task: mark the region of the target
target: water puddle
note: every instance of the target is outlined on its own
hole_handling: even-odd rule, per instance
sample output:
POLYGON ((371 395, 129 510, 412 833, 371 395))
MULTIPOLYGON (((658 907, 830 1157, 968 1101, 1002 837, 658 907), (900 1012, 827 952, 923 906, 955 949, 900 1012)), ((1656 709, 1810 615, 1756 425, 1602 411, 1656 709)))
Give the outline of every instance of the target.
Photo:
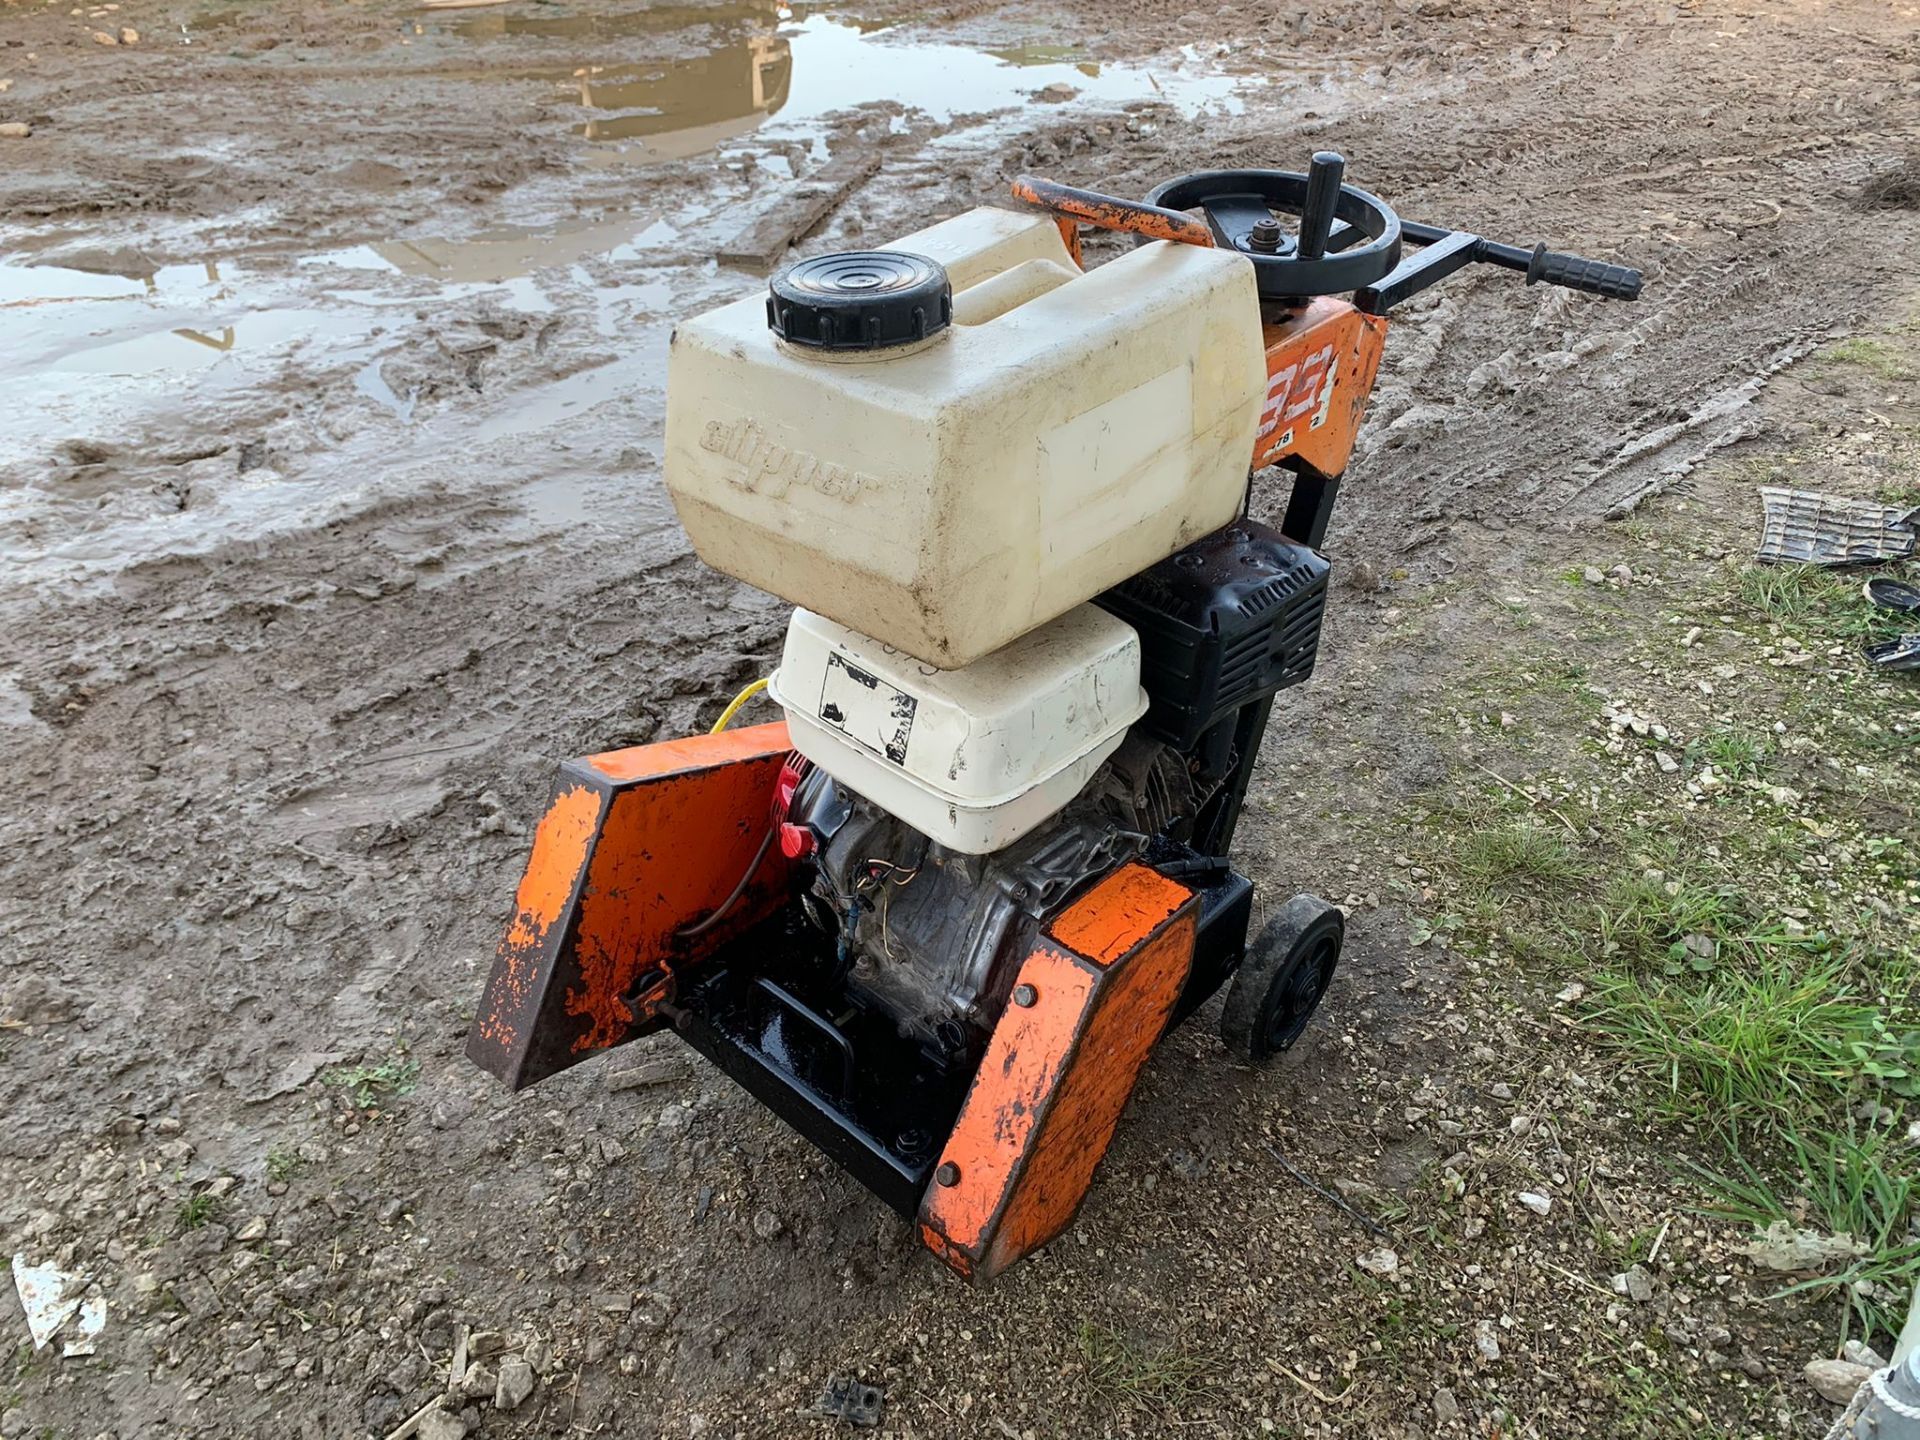
POLYGON ((735 4, 710 7, 673 6, 609 14, 561 16, 495 14, 448 23, 447 34, 474 42, 532 41, 516 47, 516 63, 551 48, 577 60, 580 51, 565 42, 603 42, 601 61, 552 69, 508 67, 497 72, 502 78, 546 79, 592 114, 574 124, 575 132, 592 141, 627 143, 650 161, 680 159, 714 150, 761 130, 768 138, 812 137, 826 115, 866 104, 897 104, 942 122, 1018 108, 1038 99, 1119 104, 1147 99, 1164 101, 1188 116, 1211 107, 1237 114, 1242 79, 1208 71, 1189 48, 1157 66, 1095 62, 1070 46, 1038 43, 989 51, 913 37, 887 26, 772 4, 735 4), (710 36, 704 48, 682 58, 634 61, 607 55, 622 39, 681 32, 710 36))
POLYGON ((33 714, 31 698, 20 686, 15 675, 0 677, 0 727, 44 729, 46 724, 33 714))
POLYGON ((386 337, 413 322, 420 306, 486 293, 508 309, 547 314, 556 307, 535 273, 563 269, 571 285, 591 296, 595 329, 608 338, 668 303, 673 287, 656 275, 631 281, 596 279, 580 266, 595 259, 624 265, 670 249, 679 231, 658 215, 630 214, 532 230, 498 229, 459 242, 423 236, 286 259, 151 266, 135 254, 77 259, 77 265, 0 263, 0 384, 16 397, 0 440, 0 465, 43 458, 64 438, 87 431, 104 407, 122 421, 143 409, 164 409, 182 399, 258 382, 311 347, 330 363, 364 362, 353 377, 355 389, 405 423, 412 420, 416 395, 395 393, 372 355, 386 337))
POLYGON ((258 303, 244 297, 248 272, 219 260, 197 264, 164 266, 130 274, 41 265, 0 264, 0 353, 8 369, 34 374, 43 384, 60 375, 119 377, 204 370, 239 349, 271 349, 307 337, 335 337, 353 327, 315 308, 258 303))
MULTIPOLYGON (((657 471, 664 357, 672 321, 740 290, 741 277, 716 271, 700 238, 715 202, 699 197, 666 214, 642 210, 533 227, 503 225, 457 241, 411 234, 305 255, 218 256, 188 264, 149 264, 136 252, 42 252, 43 263, 0 260, 0 391, 10 398, 0 437, 0 561, 47 575, 109 570, 141 554, 193 552, 229 537, 330 522, 382 487, 441 482, 485 446, 506 470, 555 477, 549 488, 516 480, 525 514, 492 536, 507 545, 552 529, 586 533, 615 524, 638 545, 678 545, 658 483, 630 480, 657 471), (556 350, 522 346, 509 370, 449 390, 443 315, 470 300, 535 316, 556 350), (214 458, 193 448, 207 437, 231 444, 276 425, 321 443, 217 481, 188 475, 172 511, 164 466, 214 458), (186 461, 131 451, 95 465, 95 440, 168 432, 186 461), (621 473, 581 511, 581 488, 612 455, 621 473)), ((555 119, 585 140, 582 163, 627 166, 724 151, 750 137, 767 142, 761 161, 777 171, 795 142, 821 154, 828 116, 863 105, 894 105, 955 131, 1030 106, 1162 101, 1185 113, 1240 109, 1240 79, 1213 71, 1190 50, 1152 64, 1099 62, 1068 45, 1040 43, 987 50, 925 38, 923 32, 758 0, 567 14, 559 5, 522 0, 486 13, 420 12, 404 21, 415 54, 436 49, 439 77, 540 87, 580 108, 555 119)), ((0 726, 18 724, 19 703, 0 688, 0 726)))
MULTIPOLYGON (((682 546, 656 479, 666 346, 673 318, 732 293, 739 278, 685 263, 683 231, 705 212, 692 203, 668 217, 642 211, 524 232, 493 230, 463 242, 416 237, 307 255, 155 266, 131 252, 52 252, 73 265, 0 263, 0 387, 13 399, 0 438, 0 565, 15 576, 104 576, 148 556, 198 553, 231 540, 336 522, 361 510, 377 492, 453 486, 484 474, 490 494, 449 542, 431 584, 495 563, 558 533, 581 545, 617 532, 662 560, 682 546), (505 311, 558 323, 556 349, 542 357, 524 329, 507 328, 512 358, 491 361, 485 392, 449 398, 443 365, 473 321, 505 311), (236 471, 237 445, 289 410, 315 416, 331 438, 310 450, 311 427, 296 423, 291 466, 274 457, 236 471), (151 452, 93 443, 158 426, 171 437, 151 452), (191 505, 156 504, 178 474, 192 492, 191 505), (605 436, 628 436, 606 452, 605 436)), ((20 723, 14 698, 0 685, 0 728, 20 723)))
POLYGON ((605 219, 538 229, 500 228, 461 240, 422 238, 382 242, 302 259, 302 265, 332 264, 351 269, 383 270, 453 285, 501 284, 527 277, 542 268, 567 265, 598 256, 624 261, 649 248, 669 245, 677 232, 665 221, 640 219, 628 214, 605 219))
POLYGON ((380 362, 375 360, 368 362, 355 373, 354 382, 356 391, 379 404, 403 424, 411 424, 418 400, 418 387, 410 387, 403 399, 384 378, 380 362))

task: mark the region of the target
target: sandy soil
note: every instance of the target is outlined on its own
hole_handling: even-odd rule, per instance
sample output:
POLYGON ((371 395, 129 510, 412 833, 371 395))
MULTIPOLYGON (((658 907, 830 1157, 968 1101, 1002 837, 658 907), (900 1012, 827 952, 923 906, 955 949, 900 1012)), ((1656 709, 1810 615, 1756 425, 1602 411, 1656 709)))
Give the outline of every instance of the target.
MULTIPOLYGON (((1920 12, 1885 2, 1313 4, 1294 9, 861 6, 864 32, 829 13, 575 2, 436 14, 392 3, 22 5, 0 7, 0 117, 33 133, 0 140, 0 550, 0 744, 11 793, 1 812, 0 1230, 102 1286, 110 1315, 95 1358, 22 1355, 0 1398, 4 1436, 384 1436, 440 1389, 458 1330, 501 1331, 541 1376, 518 1411, 468 1407, 478 1434, 794 1435, 828 1374, 855 1372, 888 1388, 887 1434, 1163 1434, 1170 1415, 1197 1433, 1621 1434, 1630 1424, 1565 1333, 1478 1363, 1464 1331, 1344 1404, 1358 1230, 1271 1163, 1269 1137, 1311 1174, 1397 1193, 1450 1143, 1402 1116, 1411 1093, 1470 1069, 1530 1064, 1444 954, 1411 955, 1384 854, 1352 842, 1447 772, 1409 715, 1441 702, 1454 658, 1399 655, 1381 608, 1464 580, 1526 576, 1723 445, 1835 424, 1812 387, 1779 404, 1767 378, 1896 302, 1920 233, 1911 209, 1862 209, 1860 193, 1920 141, 1920 12), (878 147, 883 171, 805 243, 812 250, 893 234, 996 195, 1022 169, 1129 193, 1195 168, 1291 164, 1327 145, 1407 216, 1629 261, 1647 270, 1646 300, 1621 308, 1475 274, 1407 306, 1329 546, 1347 577, 1319 677, 1277 716, 1246 849, 1264 896, 1309 889, 1355 902, 1347 961, 1322 1019, 1286 1066, 1260 1077, 1231 1068, 1202 1016, 1155 1060, 1074 1235, 986 1292, 966 1291, 915 1250, 907 1229, 719 1077, 689 1062, 663 1085, 617 1087, 625 1053, 510 1100, 464 1063, 459 1048, 554 761, 697 727, 772 655, 784 608, 701 569, 674 528, 658 478, 664 339, 675 318, 760 283, 705 258, 786 184, 847 147, 878 147), (1207 1357, 1204 1389, 1102 1393, 1094 1334, 1207 1357), (1457 1386, 1466 1414, 1435 1417, 1435 1385, 1457 1386), (1056 105, 1023 94, 1058 82, 1083 92, 1056 105), (970 68, 994 50, 1037 64, 970 68)), ((1742 1435, 1811 1426, 1814 1403, 1755 1332, 1755 1383, 1719 1390, 1712 1424, 1742 1435)), ((1516 1285, 1490 1308, 1553 1321, 1516 1285)))

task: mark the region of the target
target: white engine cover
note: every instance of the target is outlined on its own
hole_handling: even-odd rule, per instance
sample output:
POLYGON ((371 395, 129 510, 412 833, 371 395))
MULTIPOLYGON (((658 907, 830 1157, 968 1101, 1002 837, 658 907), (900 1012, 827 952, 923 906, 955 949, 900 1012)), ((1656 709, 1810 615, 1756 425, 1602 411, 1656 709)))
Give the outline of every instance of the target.
POLYGON ((1131 626, 1090 604, 1083 604, 965 668, 943 671, 804 609, 794 611, 771 694, 784 709, 793 746, 830 776, 944 846, 973 855, 998 851, 1052 817, 1076 795, 1148 706, 1140 681, 1140 646, 1131 626))

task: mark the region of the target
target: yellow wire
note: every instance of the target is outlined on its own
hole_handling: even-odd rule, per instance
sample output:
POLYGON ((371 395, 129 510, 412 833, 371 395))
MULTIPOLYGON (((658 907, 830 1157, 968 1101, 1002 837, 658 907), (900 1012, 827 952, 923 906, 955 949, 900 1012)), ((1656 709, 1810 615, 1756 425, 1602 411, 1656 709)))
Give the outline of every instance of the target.
POLYGON ((769 682, 766 677, 756 680, 743 689, 727 706, 711 729, 710 734, 719 734, 727 728, 740 710, 751 698, 766 688, 769 682))

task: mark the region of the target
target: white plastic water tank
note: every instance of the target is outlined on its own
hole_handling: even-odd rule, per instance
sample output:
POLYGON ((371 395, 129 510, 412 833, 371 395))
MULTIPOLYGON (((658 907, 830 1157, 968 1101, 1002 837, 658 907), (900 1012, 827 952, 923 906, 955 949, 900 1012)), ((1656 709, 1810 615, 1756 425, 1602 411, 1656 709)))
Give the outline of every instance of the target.
POLYGON ((1146 709, 1137 634, 1122 621, 1091 605, 1081 605, 962 670, 944 672, 805 609, 795 610, 771 692, 786 713, 790 739, 796 748, 828 774, 941 844, 972 855, 996 852, 1047 820, 1076 795, 1146 709))
POLYGON ((886 246, 940 261, 954 286, 953 325, 926 343, 856 357, 824 356, 786 344, 769 331, 766 298, 760 292, 678 326, 669 363, 665 479, 699 557, 715 568, 944 669, 968 665, 1231 520, 1242 498, 1266 378, 1253 270, 1242 255, 1162 242, 1145 245, 1083 275, 1073 264, 1050 218, 983 207, 886 246))

